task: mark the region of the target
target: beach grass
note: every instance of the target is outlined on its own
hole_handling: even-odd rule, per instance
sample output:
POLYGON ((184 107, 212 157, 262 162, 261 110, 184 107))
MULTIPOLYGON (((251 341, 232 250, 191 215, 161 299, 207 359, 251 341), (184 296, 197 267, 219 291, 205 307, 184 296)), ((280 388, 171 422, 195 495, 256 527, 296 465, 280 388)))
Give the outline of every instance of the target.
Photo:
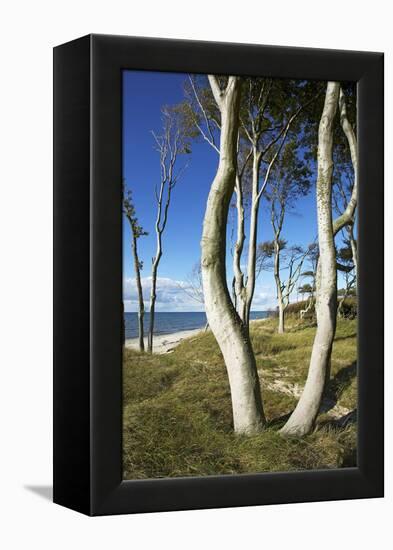
POLYGON ((124 349, 123 376, 123 479, 132 479, 284 471, 356 466, 356 320, 339 320, 332 355, 331 380, 314 433, 301 439, 285 439, 277 433, 296 404, 306 377, 315 329, 315 325, 310 321, 300 321, 294 317, 287 320, 287 332, 280 336, 276 331, 276 319, 252 322, 251 335, 261 381, 264 406, 268 424, 264 431, 254 436, 238 436, 233 433, 230 393, 225 367, 220 351, 211 332, 201 333, 182 342, 170 353, 163 355, 151 355, 128 349, 124 349))

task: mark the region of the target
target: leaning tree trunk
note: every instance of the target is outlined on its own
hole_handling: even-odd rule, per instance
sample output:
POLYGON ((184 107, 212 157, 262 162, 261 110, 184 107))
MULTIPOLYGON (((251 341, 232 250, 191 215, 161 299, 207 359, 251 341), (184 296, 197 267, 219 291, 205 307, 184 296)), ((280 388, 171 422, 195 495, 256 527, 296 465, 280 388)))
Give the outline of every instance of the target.
POLYGON ((326 374, 329 368, 332 347, 336 326, 337 304, 337 285, 336 256, 332 220, 332 210, 331 201, 333 162, 332 158, 333 136, 332 126, 338 103, 339 89, 339 83, 328 81, 324 107, 319 127, 318 144, 317 210, 318 219, 319 261, 319 267, 320 272, 317 278, 316 301, 317 328, 312 351, 308 375, 305 386, 296 408, 281 431, 283 435, 298 436, 304 436, 312 430, 320 407, 325 384, 326 374))
POLYGON ((209 193, 203 226, 202 245, 202 271, 206 313, 209 324, 223 355, 228 375, 231 393, 234 427, 236 433, 255 433, 261 430, 265 422, 260 388, 255 359, 248 333, 233 306, 227 286, 226 277, 226 234, 228 211, 235 184, 237 155, 236 149, 239 119, 239 106, 241 90, 241 81, 236 77, 229 77, 226 91, 221 91, 216 77, 208 76, 212 91, 221 112, 221 132, 219 165, 209 193))
POLYGON ((140 351, 144 351, 144 304, 142 287, 140 269, 140 264, 138 255, 137 244, 137 238, 133 232, 132 241, 132 248, 134 260, 134 264, 136 279, 136 283, 138 295, 138 301, 139 305, 138 314, 138 325, 139 343, 139 347, 140 351))

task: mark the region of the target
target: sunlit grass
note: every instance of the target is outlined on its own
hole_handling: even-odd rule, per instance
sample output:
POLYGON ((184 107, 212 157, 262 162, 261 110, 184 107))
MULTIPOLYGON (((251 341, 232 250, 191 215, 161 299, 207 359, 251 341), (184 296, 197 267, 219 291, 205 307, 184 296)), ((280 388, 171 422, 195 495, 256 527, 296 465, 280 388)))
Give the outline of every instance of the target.
MULTIPOLYGON (((263 432, 255 436, 235 436, 233 432, 230 393, 225 368, 220 351, 211 332, 203 333, 182 343, 169 355, 153 355, 143 354, 127 349, 124 354, 123 389, 124 418, 123 441, 124 454, 123 475, 125 479, 196 475, 207 475, 340 467, 354 465, 356 446, 356 423, 342 424, 328 411, 320 415, 319 422, 314 433, 300 440, 283 439, 277 431, 296 404, 297 398, 289 392, 278 391, 275 385, 278 380, 286 384, 285 388, 301 388, 306 378, 315 329, 310 322, 301 323, 295 318, 287 320, 287 333, 283 335, 276 334, 276 319, 252 323, 251 336, 261 380, 265 411, 269 424, 263 432)), ((331 403, 352 411, 356 408, 356 321, 339 320, 332 358, 331 382, 328 397, 331 403)))

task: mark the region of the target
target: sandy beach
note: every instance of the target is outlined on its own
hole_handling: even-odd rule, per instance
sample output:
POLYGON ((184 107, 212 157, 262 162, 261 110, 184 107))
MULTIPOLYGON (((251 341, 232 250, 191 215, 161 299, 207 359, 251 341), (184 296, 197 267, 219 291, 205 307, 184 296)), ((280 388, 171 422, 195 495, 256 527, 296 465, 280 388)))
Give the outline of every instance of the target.
MULTIPOLYGON (((153 341, 153 353, 160 354, 170 353, 178 345, 185 339, 198 335, 200 333, 205 331, 203 327, 197 329, 185 330, 167 334, 155 335, 153 341)), ((139 338, 133 338, 131 339, 126 339, 125 346, 127 348, 139 350, 139 338)), ((252 324, 265 321, 266 318, 262 319, 256 319, 249 321, 252 324)), ((145 351, 147 348, 147 338, 145 335, 145 351)))
MULTIPOLYGON (((194 329, 192 330, 186 330, 173 333, 169 334, 155 335, 153 341, 153 353, 159 354, 163 354, 171 352, 182 341, 187 338, 195 336, 205 329, 194 329)), ((124 347, 139 350, 138 338, 133 338, 131 339, 127 339, 124 347)), ((147 349, 147 337, 145 337, 145 349, 147 349)))

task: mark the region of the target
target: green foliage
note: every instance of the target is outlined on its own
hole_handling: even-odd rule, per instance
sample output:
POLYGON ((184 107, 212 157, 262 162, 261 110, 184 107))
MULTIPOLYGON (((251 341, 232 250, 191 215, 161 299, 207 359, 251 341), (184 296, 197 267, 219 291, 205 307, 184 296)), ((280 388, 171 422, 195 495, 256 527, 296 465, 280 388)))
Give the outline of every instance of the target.
MULTIPOLYGON (((343 318, 350 319, 356 319, 357 317, 357 300, 355 296, 351 295, 351 291, 349 296, 345 299, 341 305, 340 310, 340 312, 343 318)), ((353 290, 352 293, 356 292, 357 291, 353 290)))
MULTIPOLYGON (((277 431, 296 404, 297 398, 274 387, 277 381, 290 385, 296 383, 303 384, 307 373, 315 328, 292 318, 287 322, 288 332, 283 335, 276 334, 276 322, 268 320, 251 323, 251 334, 258 370, 261 376, 265 408, 269 423, 266 430, 255 436, 236 436, 233 432, 229 385, 222 357, 211 331, 183 341, 171 354, 153 355, 124 350, 123 390, 124 426, 123 439, 124 452, 123 475, 125 479, 226 474, 269 471, 285 471, 318 468, 332 468, 353 465, 356 447, 356 424, 349 424, 345 427, 327 414, 321 415, 316 431, 303 439, 289 440, 281 437, 277 431)), ((351 410, 356 408, 356 373, 351 366, 356 359, 356 322, 339 319, 332 357, 332 383, 329 390, 331 399, 337 398, 339 404, 351 410)))
POLYGON ((353 270, 354 268, 353 255, 352 250, 349 239, 344 239, 344 246, 337 250, 337 267, 340 271, 347 272, 347 273, 353 270))
POLYGON ((310 294, 313 292, 313 288, 310 284, 306 283, 307 284, 303 284, 300 288, 299 286, 298 291, 300 294, 310 294))
MULTIPOLYGON (((349 319, 357 319, 357 300, 354 290, 353 293, 346 297, 341 307, 341 313, 344 318, 349 319)), ((305 309, 308 304, 308 300, 302 300, 288 305, 286 312, 286 317, 289 318, 290 316, 299 317, 300 311, 305 309)), ((313 304, 307 314, 307 319, 315 319, 315 308, 313 304)), ((299 289, 299 293, 307 293, 308 291, 306 287, 310 285, 304 285, 299 289), (301 291, 303 287, 304 291, 301 291)), ((340 289, 338 292, 338 296, 345 294, 345 289, 340 289)))
MULTIPOLYGON (((142 236, 146 236, 148 234, 139 223, 136 213, 135 207, 133 202, 132 193, 131 189, 126 189, 123 182, 123 213, 129 221, 134 238, 137 239, 142 236)), ((142 269, 142 261, 140 266, 142 269)))
MULTIPOLYGON (((308 300, 303 300, 301 301, 295 302, 291 304, 289 304, 286 310, 286 314, 287 318, 292 315, 296 317, 299 317, 300 311, 305 309, 306 308, 308 304, 308 300)), ((314 304, 308 313, 308 317, 309 317, 313 318, 315 314, 314 304)), ((311 285, 302 285, 304 286, 300 288, 308 287, 311 285)), ((303 293, 301 289, 299 289, 299 293, 303 293)), ((305 289, 305 293, 309 290, 305 289)))

